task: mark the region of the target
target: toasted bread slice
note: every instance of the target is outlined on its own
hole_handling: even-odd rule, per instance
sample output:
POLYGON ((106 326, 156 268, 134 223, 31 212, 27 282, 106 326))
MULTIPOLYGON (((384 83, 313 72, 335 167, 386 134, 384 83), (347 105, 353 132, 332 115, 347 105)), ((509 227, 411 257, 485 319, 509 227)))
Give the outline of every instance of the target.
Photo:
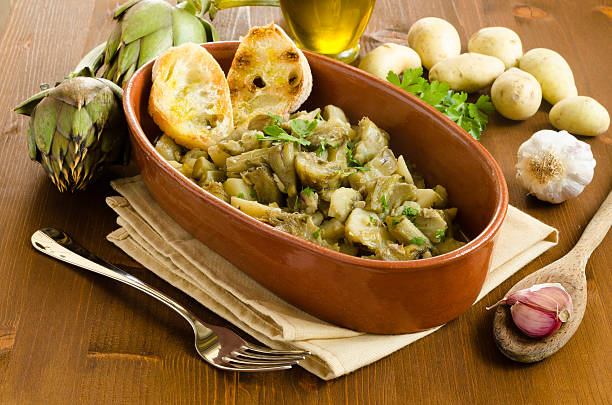
POLYGON ((282 29, 273 23, 267 26, 252 28, 249 32, 241 41, 227 76, 233 109, 235 127, 249 127, 249 124, 260 121, 262 116, 267 117, 269 113, 276 114, 287 120, 289 113, 296 111, 309 96, 312 88, 312 77, 309 65, 304 55, 282 29))
POLYGON ((152 76, 153 81, 149 101, 149 113, 160 128, 177 143, 188 148, 200 148, 206 150, 230 134, 233 129, 233 116, 229 90, 224 73, 217 62, 210 53, 200 46, 192 43, 187 43, 168 50, 158 57, 153 67, 152 76))

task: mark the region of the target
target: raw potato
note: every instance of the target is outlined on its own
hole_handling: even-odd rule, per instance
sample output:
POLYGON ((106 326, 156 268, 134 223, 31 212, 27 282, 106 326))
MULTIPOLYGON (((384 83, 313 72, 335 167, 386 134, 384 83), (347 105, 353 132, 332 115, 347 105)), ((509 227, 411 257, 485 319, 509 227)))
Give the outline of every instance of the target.
POLYGON ((414 49, 418 54, 424 67, 429 70, 437 63, 442 60, 459 55, 461 51, 461 44, 459 35, 455 28, 448 22, 442 19, 434 17, 426 17, 415 22, 411 27, 408 34, 408 41, 410 48, 414 49))
POLYGON ((553 105, 565 98, 570 97, 577 96, 577 90, 571 68, 562 56, 556 52, 545 48, 537 48, 529 51, 520 59, 519 68, 531 74, 537 79, 541 86, 544 99, 553 105))
POLYGON ((388 72, 392 71, 399 75, 406 69, 421 68, 421 60, 418 54, 412 49, 408 47, 392 43, 386 43, 373 50, 364 57, 359 64, 359 68, 383 79, 386 79, 388 72))
POLYGON ((541 103, 542 97, 542 91, 540 85, 534 76, 517 68, 510 68, 496 79, 491 89, 491 97, 497 111, 506 118, 514 120, 524 120, 534 115, 537 111, 541 103))
POLYGON ((505 68, 508 69, 512 67, 516 67, 523 53, 521 40, 515 32, 505 27, 486 27, 473 34, 468 43, 468 52, 474 53, 478 53, 496 57, 504 62, 505 68))
POLYGON ((505 68, 504 63, 499 59, 491 56, 474 53, 467 53, 440 61, 429 71, 429 81, 435 80, 449 84, 451 89, 458 91, 464 91, 470 93, 478 91, 488 86, 499 76, 504 72, 505 68))
POLYGON ((571 133, 579 135, 594 136, 601 134, 608 130, 610 122, 610 117, 608 112, 605 107, 592 98, 583 96, 576 96, 566 98, 554 105, 549 114, 549 119, 552 125, 558 129, 567 131, 571 133))

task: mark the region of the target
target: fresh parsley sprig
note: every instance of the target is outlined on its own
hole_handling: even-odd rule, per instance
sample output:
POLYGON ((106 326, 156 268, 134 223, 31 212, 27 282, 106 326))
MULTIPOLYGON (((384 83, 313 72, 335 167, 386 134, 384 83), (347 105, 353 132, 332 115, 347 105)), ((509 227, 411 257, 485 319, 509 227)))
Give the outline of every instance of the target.
POLYGON ((315 129, 318 121, 316 119, 311 121, 296 119, 290 121, 291 134, 288 133, 280 126, 282 122, 279 116, 270 114, 270 116, 273 120, 273 124, 265 127, 263 131, 265 135, 258 134, 257 137, 260 140, 272 141, 276 143, 289 142, 294 142, 304 146, 308 146, 312 143, 307 138, 315 129))
POLYGON ((488 114, 494 113, 495 109, 488 96, 482 94, 475 103, 467 102, 468 93, 451 91, 448 84, 435 81, 429 82, 422 77, 423 71, 422 67, 413 69, 407 69, 403 71, 401 81, 397 74, 390 70, 387 76, 387 80, 391 83, 420 98, 448 117, 460 126, 473 137, 478 140, 485 129, 488 122, 488 114))

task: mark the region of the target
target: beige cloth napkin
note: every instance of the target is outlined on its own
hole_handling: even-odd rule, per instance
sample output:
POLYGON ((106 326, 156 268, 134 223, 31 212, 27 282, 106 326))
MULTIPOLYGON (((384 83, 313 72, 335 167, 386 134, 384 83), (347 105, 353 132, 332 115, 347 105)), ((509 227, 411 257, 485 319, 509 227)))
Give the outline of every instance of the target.
MULTIPOLYGON (((108 235, 108 239, 137 261, 163 279, 197 300, 205 306, 265 344, 274 348, 296 348, 309 351, 313 354, 299 365, 321 378, 327 380, 341 376, 373 362, 433 332, 439 328, 416 333, 400 335, 378 335, 361 333, 324 322, 304 312, 279 298, 187 233, 162 210, 152 198, 141 178, 137 176, 112 182, 113 188, 123 196, 107 197, 107 203, 119 216, 117 220, 120 228, 108 235)), ((526 264, 557 243, 558 231, 513 207, 509 207, 508 215, 502 227, 493 253, 491 269, 478 300, 526 264)))

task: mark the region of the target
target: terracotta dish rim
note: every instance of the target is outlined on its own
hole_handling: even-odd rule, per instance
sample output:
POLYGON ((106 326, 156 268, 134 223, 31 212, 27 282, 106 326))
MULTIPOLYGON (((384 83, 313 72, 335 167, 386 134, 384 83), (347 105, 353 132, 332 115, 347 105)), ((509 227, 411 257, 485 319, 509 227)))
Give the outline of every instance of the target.
MULTIPOLYGON (((408 261, 385 261, 362 258, 340 253, 276 229, 252 217, 227 203, 223 202, 194 183, 171 166, 155 149, 152 143, 144 132, 129 101, 132 93, 135 79, 150 65, 154 64, 156 59, 149 61, 134 73, 125 87, 123 99, 123 106, 126 118, 136 141, 140 143, 148 157, 162 162, 161 167, 184 186, 189 192, 203 198, 225 212, 234 215, 250 224, 260 231, 287 239, 293 245, 299 245, 306 248, 313 253, 327 255, 345 264, 361 266, 375 272, 385 271, 392 272, 419 271, 448 264, 478 249, 496 235, 506 216, 509 199, 507 186, 503 172, 491 154, 476 140, 450 119, 417 97, 388 82, 355 67, 315 53, 303 50, 307 58, 325 58, 327 63, 333 64, 366 77, 375 86, 381 86, 399 95, 419 104, 431 114, 455 129, 455 133, 469 143, 469 147, 477 149, 493 172, 497 187, 495 212, 487 225, 475 238, 459 249, 435 257, 408 261)), ((239 41, 217 41, 200 45, 206 48, 229 45, 238 45, 239 41)))

